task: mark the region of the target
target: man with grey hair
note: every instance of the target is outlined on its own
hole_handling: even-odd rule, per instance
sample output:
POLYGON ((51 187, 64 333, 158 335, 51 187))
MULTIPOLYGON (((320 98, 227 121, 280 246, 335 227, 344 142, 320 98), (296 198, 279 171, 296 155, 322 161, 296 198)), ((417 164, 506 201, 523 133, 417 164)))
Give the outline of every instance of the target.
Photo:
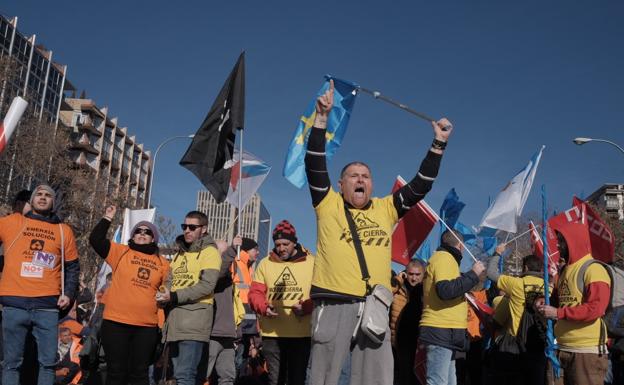
POLYGON ((317 251, 312 278, 311 297, 315 303, 312 318, 312 343, 310 361, 310 385, 332 385, 337 383, 343 365, 350 360, 350 384, 392 384, 393 363, 389 326, 374 339, 361 330, 359 323, 364 302, 374 286, 379 285, 389 290, 391 278, 391 237, 395 225, 405 213, 427 194, 437 176, 443 153, 452 130, 452 124, 445 118, 432 122, 434 139, 414 178, 404 186, 392 194, 379 198, 372 196, 373 185, 371 169, 364 162, 352 162, 343 168, 338 184, 340 192, 335 191, 331 186, 326 163, 326 139, 332 136, 327 131, 327 124, 334 101, 334 84, 332 80, 328 91, 317 99, 315 110, 314 125, 310 130, 305 161, 308 182, 317 220, 317 251), (364 281, 358 254, 366 261, 369 278, 364 281), (361 242, 361 254, 355 247, 361 242))
POLYGON ((455 362, 455 353, 467 351, 468 341, 466 336, 468 308, 464 295, 476 285, 485 271, 485 265, 479 261, 474 263, 471 270, 466 273, 460 273, 463 246, 461 233, 453 230, 447 230, 442 234, 440 247, 430 258, 426 271, 424 282, 424 308, 420 324, 419 348, 426 348, 426 385, 456 385, 455 362))
POLYGON ((52 384, 55 378, 56 350, 58 335, 58 311, 68 308, 77 291, 79 279, 79 262, 75 239, 72 229, 61 221, 55 213, 55 192, 49 185, 41 184, 34 189, 30 199, 31 210, 25 214, 15 213, 0 219, 0 241, 5 245, 5 260, 4 269, 0 282, 0 302, 3 306, 3 349, 4 353, 2 383, 7 384, 18 384, 21 380, 19 371, 23 361, 24 346, 27 333, 31 331, 37 343, 37 357, 39 364, 38 384, 52 384))

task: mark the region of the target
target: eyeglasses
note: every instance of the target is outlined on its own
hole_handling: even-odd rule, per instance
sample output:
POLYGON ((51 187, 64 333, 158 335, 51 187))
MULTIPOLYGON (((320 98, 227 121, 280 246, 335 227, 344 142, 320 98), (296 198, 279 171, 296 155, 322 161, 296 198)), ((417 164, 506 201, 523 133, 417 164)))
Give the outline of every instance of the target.
POLYGON ((181 227, 184 232, 187 229, 191 230, 189 231, 194 231, 199 228, 203 226, 202 225, 190 224, 181 224, 181 227))
POLYGON ((134 235, 142 234, 144 235, 148 235, 153 237, 153 233, 151 229, 147 228, 138 228, 134 231, 134 235))

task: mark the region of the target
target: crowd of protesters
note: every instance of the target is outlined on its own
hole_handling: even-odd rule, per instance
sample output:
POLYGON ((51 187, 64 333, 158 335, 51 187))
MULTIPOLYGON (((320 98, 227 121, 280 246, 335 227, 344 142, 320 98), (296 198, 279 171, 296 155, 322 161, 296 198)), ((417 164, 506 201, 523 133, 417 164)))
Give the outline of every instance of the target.
POLYGON ((268 256, 259 256, 256 240, 236 236, 230 244, 213 238, 206 214, 190 210, 181 224, 182 233, 176 240, 177 252, 169 259, 160 254, 158 229, 151 221, 136 222, 125 245, 106 238, 117 208, 109 205, 89 236, 90 246, 112 269, 105 283, 92 292, 79 282, 79 258, 73 232, 55 213, 56 192, 46 184, 17 196, 13 214, 0 218, 0 237, 4 250, 0 295, 2 310, 2 384, 33 384, 147 384, 171 381, 180 384, 362 385, 367 384, 583 384, 623 384, 623 341, 612 334, 622 323, 607 326, 603 318, 610 307, 615 282, 610 269, 593 261, 587 229, 573 222, 557 229, 559 266, 550 271, 552 286, 544 287, 542 258, 532 254, 523 257, 523 272, 516 276, 500 272, 497 265, 507 245, 501 244, 487 264, 476 260, 467 272, 459 271, 464 249, 462 233, 448 229, 441 235, 440 246, 427 262, 413 259, 398 275, 391 270, 391 238, 394 225, 432 188, 453 126, 446 118, 432 123, 434 139, 413 179, 395 192, 382 198, 373 197, 371 168, 363 162, 348 163, 340 173, 338 193, 332 187, 326 165, 325 143, 327 120, 333 104, 333 86, 317 99, 315 118, 307 146, 305 165, 317 226, 316 256, 299 243, 295 226, 284 219, 272 231, 274 247, 268 256), (553 363, 546 358, 547 320, 554 320, 560 376, 553 377, 553 363), (553 293, 547 306, 544 293, 553 293), (493 284, 485 290, 486 277, 493 284))

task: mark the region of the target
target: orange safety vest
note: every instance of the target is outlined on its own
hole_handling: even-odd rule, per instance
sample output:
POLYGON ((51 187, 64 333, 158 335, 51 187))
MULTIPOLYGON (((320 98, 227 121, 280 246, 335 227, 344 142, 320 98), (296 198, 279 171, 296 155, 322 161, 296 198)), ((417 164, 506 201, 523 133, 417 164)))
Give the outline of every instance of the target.
POLYGON ((246 251, 240 250, 240 259, 235 260, 235 264, 232 267, 232 277, 234 285, 238 288, 239 293, 240 297, 244 304, 248 304, 248 293, 251 285, 253 273, 253 268, 248 266, 249 260, 249 256, 246 251))
MULTIPOLYGON (((79 354, 83 347, 80 343, 80 338, 72 336, 72 344, 70 348, 70 360, 80 366, 80 359, 79 354)), ((71 382, 71 384, 78 384, 79 380, 80 380, 82 375, 81 371, 78 372, 74 377, 71 382)))

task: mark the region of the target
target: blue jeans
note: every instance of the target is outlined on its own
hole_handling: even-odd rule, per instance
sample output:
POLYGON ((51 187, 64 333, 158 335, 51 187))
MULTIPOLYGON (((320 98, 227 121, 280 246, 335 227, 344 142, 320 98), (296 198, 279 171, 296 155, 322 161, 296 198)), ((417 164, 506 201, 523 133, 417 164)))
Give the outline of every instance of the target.
POLYGON ((453 359, 453 351, 444 347, 433 345, 426 345, 426 381, 427 385, 456 385, 455 361, 453 359))
POLYGON ((202 357, 203 349, 208 346, 205 342, 188 340, 176 341, 172 358, 174 374, 177 385, 190 385, 203 384, 205 377, 205 373, 201 373, 201 377, 197 379, 198 370, 198 366, 202 357))
POLYGON ((2 384, 9 385, 19 384, 20 380, 19 370, 22 364, 24 353, 24 346, 27 333, 30 327, 37 344, 39 368, 37 385, 48 385, 53 383, 55 379, 55 369, 58 340, 58 309, 36 309, 26 310, 18 308, 5 306, 3 310, 3 317, 2 328, 4 340, 3 345, 4 360, 3 361, 2 384))

